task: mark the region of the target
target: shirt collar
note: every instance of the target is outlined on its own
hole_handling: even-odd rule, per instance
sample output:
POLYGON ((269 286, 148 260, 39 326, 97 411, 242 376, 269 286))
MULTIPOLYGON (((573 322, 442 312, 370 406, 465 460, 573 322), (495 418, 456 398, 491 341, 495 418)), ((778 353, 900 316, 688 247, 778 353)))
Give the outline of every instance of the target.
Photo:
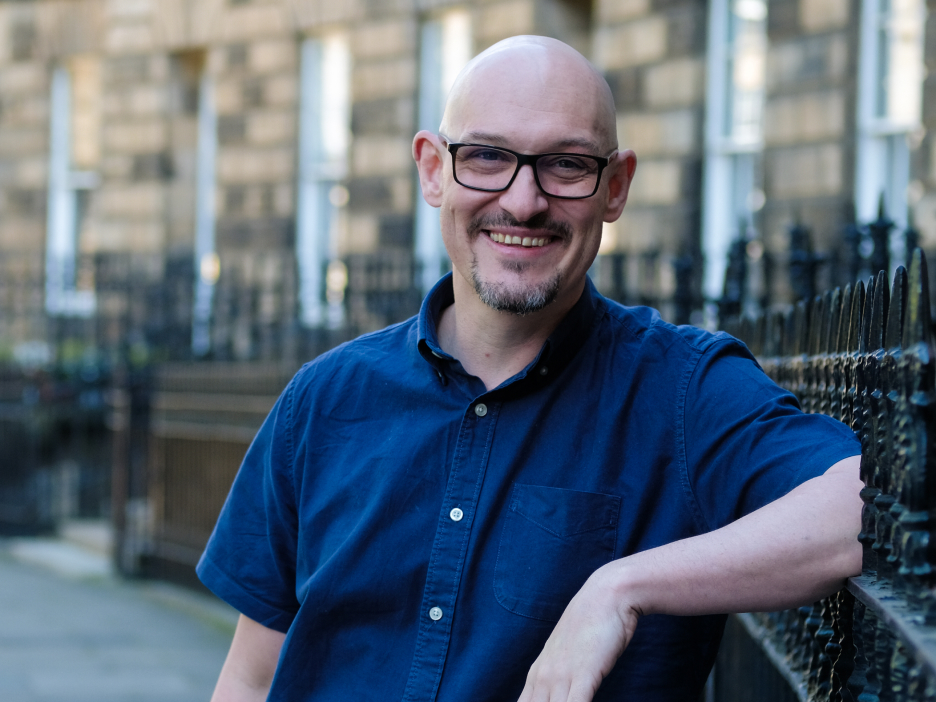
MULTIPOLYGON (((504 384, 508 384, 531 375, 545 379, 556 376, 575 355, 590 335, 591 330, 605 308, 604 299, 597 291, 590 279, 586 277, 586 284, 581 296, 546 341, 536 358, 522 371, 504 384)), ((443 373, 445 364, 455 359, 440 348, 437 333, 438 323, 443 309, 454 303, 452 273, 448 273, 430 291, 423 302, 418 317, 418 349, 423 358, 439 373, 443 373)))

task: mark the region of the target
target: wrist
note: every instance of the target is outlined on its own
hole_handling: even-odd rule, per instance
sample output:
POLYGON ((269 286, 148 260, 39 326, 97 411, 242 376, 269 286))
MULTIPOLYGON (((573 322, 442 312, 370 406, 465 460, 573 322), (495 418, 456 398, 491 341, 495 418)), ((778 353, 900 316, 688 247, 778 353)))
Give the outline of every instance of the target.
POLYGON ((648 603, 643 594, 644 589, 641 582, 639 570, 630 562, 630 558, 624 558, 611 562, 594 573, 599 579, 598 585, 607 592, 615 611, 623 622, 634 621, 648 613, 648 603))

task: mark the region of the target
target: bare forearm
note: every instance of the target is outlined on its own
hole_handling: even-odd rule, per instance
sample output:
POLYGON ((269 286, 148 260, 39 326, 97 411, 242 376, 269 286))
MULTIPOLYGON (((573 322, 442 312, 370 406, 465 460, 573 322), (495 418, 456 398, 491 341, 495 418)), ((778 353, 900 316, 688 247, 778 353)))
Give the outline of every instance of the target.
POLYGON ((814 601, 840 588, 847 577, 861 572, 861 549, 856 537, 860 529, 861 502, 859 497, 858 456, 836 464, 823 475, 800 486, 786 496, 717 531, 633 555, 609 565, 607 577, 624 602, 631 602, 637 614, 662 613, 685 615, 782 609, 814 601))
POLYGON ((857 457, 837 463, 821 477, 808 481, 784 497, 726 527, 710 533, 639 553, 604 566, 593 574, 569 604, 530 671, 519 702, 588 702, 630 641, 643 614, 691 615, 781 609, 813 601, 838 589, 847 577, 861 571, 861 548, 856 539, 860 528, 859 461, 857 457))
POLYGON ((277 664, 280 650, 285 637, 282 633, 272 630, 246 617, 241 614, 231 646, 210 702, 262 702, 267 699, 277 664))

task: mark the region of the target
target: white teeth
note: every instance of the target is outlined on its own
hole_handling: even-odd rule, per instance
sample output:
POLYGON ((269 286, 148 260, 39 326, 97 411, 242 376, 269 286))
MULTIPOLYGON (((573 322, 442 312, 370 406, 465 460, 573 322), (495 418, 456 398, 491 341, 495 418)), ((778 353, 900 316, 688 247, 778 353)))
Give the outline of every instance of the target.
POLYGON ((488 235, 491 240, 500 243, 511 246, 518 245, 525 247, 541 247, 547 244, 547 238, 522 237, 501 234, 489 231, 488 235))

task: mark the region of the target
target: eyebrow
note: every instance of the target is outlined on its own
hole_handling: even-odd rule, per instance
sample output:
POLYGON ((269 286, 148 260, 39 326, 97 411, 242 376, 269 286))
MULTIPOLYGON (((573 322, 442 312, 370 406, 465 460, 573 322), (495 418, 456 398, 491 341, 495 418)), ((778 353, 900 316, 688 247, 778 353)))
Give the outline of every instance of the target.
MULTIPOLYGON (((596 154, 601 152, 599 145, 595 142, 591 140, 583 138, 568 138, 553 143, 550 148, 558 150, 570 148, 580 148, 585 150, 592 154, 596 154)), ((470 131, 465 133, 462 137, 464 141, 474 143, 485 143, 494 146, 499 146, 510 147, 506 139, 496 134, 478 131, 470 131)))

